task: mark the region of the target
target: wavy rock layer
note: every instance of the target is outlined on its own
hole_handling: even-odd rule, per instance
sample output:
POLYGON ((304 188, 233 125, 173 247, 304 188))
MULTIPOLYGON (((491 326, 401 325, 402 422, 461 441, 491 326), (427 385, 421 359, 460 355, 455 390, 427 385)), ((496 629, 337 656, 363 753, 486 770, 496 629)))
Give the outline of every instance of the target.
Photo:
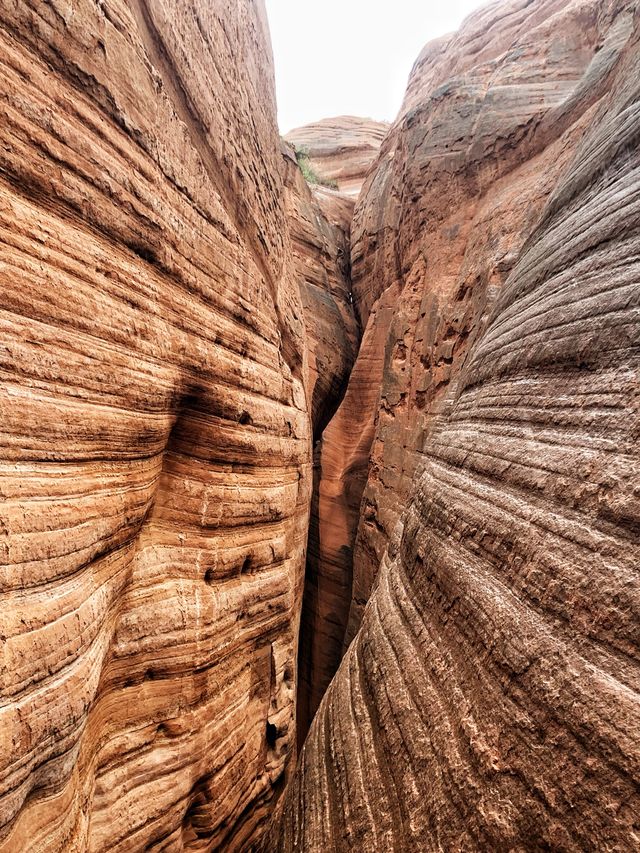
POLYGON ((473 15, 459 33, 426 47, 415 66, 401 116, 383 145, 377 165, 369 176, 356 209, 352 232, 352 283, 356 307, 365 330, 363 341, 377 339, 374 353, 363 344, 353 378, 353 389, 361 400, 365 378, 367 405, 351 405, 351 387, 345 397, 344 409, 329 426, 323 444, 328 459, 338 460, 327 469, 327 490, 332 492, 326 537, 329 547, 317 570, 341 601, 338 612, 350 616, 334 629, 332 642, 324 647, 329 665, 317 674, 320 696, 328 682, 326 677, 356 633, 381 560, 394 529, 409 500, 433 418, 442 412, 450 384, 455 382, 473 341, 481 334, 490 309, 552 191, 577 149, 630 31, 631 18, 623 3, 613 8, 593 2, 499 3, 473 15), (356 454, 341 454, 346 442, 358 448, 356 454), (341 578, 338 593, 333 578, 341 578))
MULTIPOLYGON (((317 671, 317 649, 330 618, 322 609, 326 598, 320 597, 317 572, 319 545, 319 488, 322 433, 341 401, 357 352, 359 340, 359 326, 354 313, 349 272, 350 230, 353 202, 344 194, 321 187, 309 187, 303 177, 291 149, 285 146, 285 161, 287 165, 287 194, 294 255, 304 309, 309 356, 307 385, 315 446, 314 473, 299 647, 297 694, 297 720, 298 744, 302 744, 318 704, 316 681, 311 675, 317 671)), ((336 669, 334 664, 324 689, 336 669)))
POLYGON ((376 156, 389 127, 386 123, 352 116, 333 117, 293 130, 286 135, 286 140, 291 144, 308 151, 311 166, 321 178, 336 182, 339 190, 354 198, 359 194, 366 175, 376 156))
POLYGON ((289 147, 285 145, 284 158, 286 166, 287 207, 295 267, 304 309, 306 341, 309 354, 307 390, 310 398, 310 409, 314 438, 319 438, 340 402, 357 353, 359 338, 359 328, 352 305, 349 261, 350 249, 350 225, 352 205, 342 194, 320 187, 310 187, 305 180, 289 147))
POLYGON ((274 793, 280 792, 295 746, 296 657, 311 483, 311 427, 329 413, 355 354, 356 327, 346 295, 336 230, 306 198, 294 212, 292 251, 274 104, 271 59, 262 4, 244 0, 189 4, 181 0, 50 3, 24 0, 0 3, 0 279, 0 531, 0 851, 115 851, 237 848, 259 832, 274 793), (307 240, 318 250, 314 262, 301 261, 296 247, 307 240), (306 332, 318 330, 307 359, 306 332))
MULTIPOLYGON (((340 662, 352 586, 351 568, 353 542, 366 475, 377 398, 368 399, 366 390, 381 381, 380 336, 378 329, 373 360, 366 357, 372 346, 368 337, 361 343, 358 376, 352 378, 347 397, 335 422, 331 418, 342 399, 353 363, 341 374, 345 381, 340 388, 324 389, 328 405, 314 430, 314 481, 308 543, 305 594, 302 613, 298 678, 298 744, 302 745, 316 710, 340 662), (364 426, 359 422, 363 416, 369 419, 364 426)), ((350 235, 355 202, 388 128, 386 124, 344 115, 296 129, 285 137, 289 144, 307 151, 312 167, 319 176, 337 182, 338 191, 319 186, 312 187, 314 200, 328 221, 339 228, 327 245, 338 244, 338 263, 342 265, 343 281, 340 285, 347 302, 332 319, 334 329, 343 335, 345 311, 352 316, 355 308, 351 290, 350 235)), ((300 231, 300 225, 312 219, 308 207, 293 217, 298 257, 311 258, 318 270, 318 246, 300 231)), ((312 308, 307 299, 327 288, 323 284, 318 291, 316 274, 311 273, 311 288, 303 285, 307 317, 322 316, 322 306, 312 308)), ((315 351, 318 332, 326 341, 332 338, 331 330, 318 327, 315 321, 307 328, 309 346, 315 351)), ((324 384, 339 373, 325 369, 321 359, 319 373, 325 377, 324 384)), ((355 336, 360 338, 360 323, 353 317, 355 336)), ((301 272, 304 279, 308 274, 303 265, 301 272)), ((342 352, 346 354, 350 347, 343 345, 342 352)), ((335 350, 322 348, 327 355, 335 350)), ((298 188, 298 199, 305 198, 298 188)), ((336 292, 334 283, 329 292, 336 292)), ((317 235, 317 227, 310 230, 317 235)))
POLYGON ((639 610, 640 504, 638 500, 640 325, 640 16, 635 3, 508 2, 474 15, 459 34, 424 51, 411 81, 405 111, 385 144, 356 212, 353 240, 354 288, 367 329, 346 397, 324 438, 340 427, 350 439, 330 481, 344 496, 359 488, 369 440, 372 454, 360 516, 344 511, 334 550, 357 534, 348 651, 319 709, 267 850, 635 850, 640 843, 640 683, 639 610), (356 399, 376 403, 350 422, 356 399), (362 358, 376 365, 368 383, 362 358))
POLYGON ((370 309, 387 289, 401 291, 387 340, 376 433, 371 450, 369 478, 363 496, 363 520, 356 534, 353 598, 347 642, 354 636, 386 545, 410 496, 433 419, 443 413, 472 343, 481 335, 489 313, 524 244, 593 119, 592 111, 609 86, 611 70, 631 31, 631 4, 604 4, 597 0, 570 2, 501 3, 477 13, 449 43, 425 50, 416 64, 405 103, 407 110, 387 142, 377 173, 369 183, 354 223, 353 286, 361 319, 366 324, 370 309))

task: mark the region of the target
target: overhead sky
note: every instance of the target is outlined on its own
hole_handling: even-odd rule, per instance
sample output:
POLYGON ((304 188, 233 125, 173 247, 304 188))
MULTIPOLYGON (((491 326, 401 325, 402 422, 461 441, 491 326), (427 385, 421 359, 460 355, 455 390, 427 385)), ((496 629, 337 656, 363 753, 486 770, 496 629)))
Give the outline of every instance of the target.
POLYGON ((314 0, 266 0, 274 53, 280 131, 285 133, 294 128, 326 117, 349 114, 391 121, 395 118, 400 107, 411 67, 426 42, 456 29, 469 12, 485 4, 488 0, 314 0))

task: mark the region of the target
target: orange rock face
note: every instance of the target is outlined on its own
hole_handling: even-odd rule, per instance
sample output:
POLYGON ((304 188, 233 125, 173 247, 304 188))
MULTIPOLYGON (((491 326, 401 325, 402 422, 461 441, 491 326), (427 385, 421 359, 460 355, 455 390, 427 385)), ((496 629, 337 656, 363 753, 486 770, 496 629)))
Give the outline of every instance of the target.
MULTIPOLYGON (((324 585, 325 578, 318 573, 321 551, 326 545, 326 529, 324 525, 324 500, 319 491, 322 461, 323 432, 342 399, 358 349, 360 331, 352 302, 350 278, 350 225, 354 202, 348 195, 320 186, 308 187, 291 151, 287 145, 284 157, 287 163, 287 195, 295 263, 301 290, 309 352, 307 385, 314 437, 314 473, 299 651, 297 700, 298 742, 302 744, 319 701, 318 692, 324 692, 340 660, 332 659, 327 669, 328 677, 318 679, 317 674, 331 648, 325 634, 332 620, 324 585), (323 523, 323 538, 318 534, 323 523)), ((337 649, 340 654, 342 642, 341 636, 337 649)))
POLYGON ((319 851, 638 850, 640 808, 640 505, 637 479, 640 429, 640 11, 636 0, 508 0, 479 11, 455 34, 426 46, 414 68, 400 117, 391 129, 375 123, 343 116, 292 132, 321 176, 337 180, 340 191, 306 185, 290 147, 278 138, 270 48, 262 0, 3 0, 0 14, 0 853, 120 853, 212 850, 319 851), (293 762, 311 724, 298 767, 293 762))
MULTIPOLYGON (((346 626, 346 656, 322 701, 266 850, 635 850, 640 843, 640 697, 638 448, 640 156, 640 19, 636 2, 523 2, 490 5, 470 18, 459 33, 426 49, 416 65, 402 114, 389 135, 357 205, 352 234, 353 287, 364 339, 343 403, 323 435, 321 498, 326 495, 325 542, 326 609, 350 621, 330 627, 333 655, 346 626)), ((317 671, 319 698, 330 667, 317 671)))
POLYGON ((352 116, 340 116, 323 120, 291 131, 285 138, 288 142, 307 151, 311 165, 321 178, 336 182, 338 189, 352 197, 357 198, 369 169, 375 159, 381 144, 389 128, 386 123, 352 116))
POLYGON ((310 399, 310 408, 314 437, 319 438, 341 399, 357 353, 360 333, 351 298, 350 269, 350 225, 352 205, 342 194, 319 187, 310 187, 305 180, 291 151, 286 147, 284 157, 286 165, 287 206, 295 267, 304 309, 307 348, 309 353, 307 389, 310 399))
MULTIPOLYGON (((335 371, 326 359, 345 358, 352 348, 351 341, 359 338, 360 326, 354 316, 350 338, 344 338, 345 317, 353 317, 354 310, 350 271, 350 233, 354 204, 388 127, 383 123, 352 117, 337 117, 292 131, 286 138, 291 145, 308 152, 312 168, 321 178, 337 182, 338 190, 319 186, 313 187, 313 197, 326 219, 338 229, 327 245, 338 242, 339 261, 343 268, 339 314, 326 312, 316 299, 327 287, 317 285, 318 274, 323 278, 336 263, 326 264, 314 243, 318 236, 306 237, 300 226, 317 220, 317 212, 299 208, 292 218, 297 257, 311 259, 317 273, 301 267, 301 279, 312 283, 302 288, 306 316, 312 318, 307 330, 311 352, 312 385, 317 333, 332 345, 322 347, 319 375, 323 377, 322 398, 327 401, 324 416, 314 415, 314 482, 308 543, 305 596, 303 604, 299 661, 298 701, 298 741, 301 746, 321 699, 340 662, 351 593, 352 549, 367 469, 376 401, 362 396, 375 386, 373 370, 377 370, 381 381, 380 332, 378 328, 373 364, 366 355, 371 340, 363 341, 358 376, 352 378, 349 395, 328 432, 324 430, 342 397, 353 362, 352 358, 346 371, 335 371), (342 385, 329 389, 326 384, 341 375, 342 385), (315 319, 326 315, 329 325, 322 328, 315 319), (358 422, 363 415, 370 420, 365 426, 358 422), (335 342, 336 330, 344 339, 335 342)), ((317 236, 317 225, 305 230, 317 236)), ((297 198, 305 199, 298 187, 297 198)), ((337 292, 333 282, 329 292, 337 292)))
POLYGON ((175 0, 59 4, 22 0, 0 5, 0 146, 1 308, 0 466, 1 524, 0 851, 113 851, 239 848, 259 831, 295 753, 296 662, 310 496, 312 424, 326 416, 355 356, 357 329, 346 291, 344 235, 317 210, 305 185, 292 228, 275 117, 270 49, 261 2, 182 3, 175 0), (313 243, 314 260, 301 257, 299 245, 313 243), (315 325, 304 314, 318 309, 315 325))
POLYGON ((520 251, 535 226, 547 200, 570 163, 591 119, 595 101, 604 94, 612 64, 630 32, 629 14, 608 12, 597 2, 510 4, 489 7, 473 15, 460 33, 426 48, 416 64, 401 116, 381 153, 378 169, 370 178, 353 222, 353 288, 362 324, 387 288, 400 293, 385 346, 384 379, 379 385, 378 419, 354 556, 356 568, 348 640, 355 634, 382 556, 414 485, 415 476, 424 462, 425 445, 433 419, 440 416, 472 343, 481 334, 489 312, 520 251))

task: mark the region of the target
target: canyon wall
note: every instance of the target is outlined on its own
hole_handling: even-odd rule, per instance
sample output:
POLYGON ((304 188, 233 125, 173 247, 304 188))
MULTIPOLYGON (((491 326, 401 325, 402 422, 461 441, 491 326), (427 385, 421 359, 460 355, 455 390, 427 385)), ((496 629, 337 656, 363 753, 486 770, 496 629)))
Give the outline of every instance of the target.
MULTIPOLYGON (((340 419, 322 418, 321 429, 314 428, 314 478, 308 544, 305 594, 303 603, 298 668, 298 744, 302 744, 317 708, 341 660, 345 624, 348 618, 352 581, 352 544, 344 544, 357 525, 361 497, 367 470, 369 444, 363 443, 360 431, 350 432, 350 423, 358 425, 363 413, 371 413, 371 427, 376 400, 361 396, 355 389, 362 388, 365 395, 371 387, 371 370, 376 368, 365 358, 359 359, 357 375, 351 377, 348 397, 341 409, 340 419), (347 469, 350 486, 348 494, 344 494, 342 475, 347 469)), ((293 148, 307 153, 312 168, 321 179, 334 181, 338 189, 317 185, 311 188, 313 199, 334 226, 334 245, 341 244, 340 234, 344 235, 344 244, 339 249, 344 281, 341 287, 347 298, 340 315, 335 315, 334 326, 342 334, 345 312, 353 316, 358 342, 361 332, 351 289, 350 239, 354 205, 388 128, 384 123, 343 115, 299 128, 286 135, 286 140, 293 148)), ((312 220, 307 205, 292 218, 297 257, 315 258, 316 270, 334 268, 335 264, 318 263, 318 247, 308 252, 315 238, 295 239, 302 223, 312 220)), ((325 396, 332 414, 343 397, 353 364, 352 358, 341 388, 325 396)), ((311 287, 303 286, 303 294, 323 293, 316 287, 318 276, 311 271, 311 287)), ((305 302, 307 316, 315 318, 321 314, 320 306, 312 307, 305 302)), ((308 329, 309 344, 313 350, 316 327, 315 320, 308 329)), ((302 279, 310 271, 306 269, 300 268, 302 279)), ((305 198, 307 194, 298 192, 298 198, 305 198)), ((342 346, 345 355, 351 346, 342 346)))
POLYGON ((302 176, 292 149, 285 145, 284 152, 287 165, 287 197, 294 258, 303 302, 309 355, 307 384, 314 442, 313 484, 299 643, 297 694, 297 740, 301 746, 321 697, 336 669, 339 660, 331 663, 323 678, 317 678, 318 667, 324 661, 323 648, 333 619, 325 589, 320 585, 317 571, 322 543, 319 535, 321 498, 319 494, 323 431, 340 403, 357 353, 360 331, 351 297, 350 268, 350 226, 353 210, 353 200, 345 194, 319 186, 310 187, 302 176))
POLYGON ((276 126, 271 54, 263 0, 0 0, 0 853, 219 850, 636 850, 640 844, 639 494, 637 481, 640 429, 640 13, 637 0, 507 0, 474 13, 457 33, 429 44, 418 58, 394 126, 343 116, 291 132, 321 177, 338 181, 339 190, 308 186, 276 126))
POLYGON ((296 663, 311 485, 312 435, 334 411, 357 348, 357 327, 348 298, 346 231, 325 217, 295 166, 285 165, 275 120, 272 62, 263 4, 248 0, 187 3, 182 0, 76 0, 0 2, 0 335, 0 641, 0 851, 101 851, 237 849, 260 832, 295 756, 296 663))
POLYGON ((640 330, 640 15, 636 2, 509 0, 472 14, 459 33, 427 46, 415 66, 404 106, 362 191, 352 227, 352 285, 364 337, 343 403, 323 435, 323 451, 336 461, 318 489, 333 501, 325 530, 333 552, 319 568, 332 609, 345 619, 333 629, 332 662, 342 634, 346 654, 316 716, 265 850, 636 850, 640 842, 640 701, 638 560, 640 556, 638 485, 640 330))
POLYGON ((425 48, 414 67, 400 119, 386 144, 375 175, 370 179, 353 221, 353 289, 361 322, 366 325, 371 311, 392 294, 393 318, 386 339, 375 436, 371 445, 369 473, 354 550, 355 575, 347 642, 353 639, 384 551, 413 488, 434 418, 441 415, 456 391, 456 380, 472 343, 482 334, 489 312, 547 201, 572 159, 593 117, 597 102, 608 92, 612 70, 629 37, 635 3, 537 1, 493 4, 472 15, 460 32, 425 48))
POLYGON ((334 182, 339 190, 356 200, 359 194, 368 171, 376 156, 389 128, 386 123, 353 116, 331 117, 290 131, 285 137, 288 142, 308 154, 310 163, 315 172, 323 179, 334 182))
POLYGON ((292 150, 284 144, 283 153, 286 170, 285 178, 287 213, 292 243, 293 259, 304 311, 306 341, 309 358, 307 387, 314 440, 318 440, 340 402, 358 350, 359 330, 352 302, 349 264, 352 205, 349 199, 332 190, 309 185, 304 179, 292 150))

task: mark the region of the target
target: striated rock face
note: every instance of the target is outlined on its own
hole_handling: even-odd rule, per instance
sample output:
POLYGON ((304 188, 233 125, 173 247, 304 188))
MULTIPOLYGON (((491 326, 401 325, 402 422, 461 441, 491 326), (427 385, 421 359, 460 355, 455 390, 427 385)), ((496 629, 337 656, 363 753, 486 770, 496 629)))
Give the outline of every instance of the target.
POLYGON ((357 353, 359 330, 352 305, 349 262, 351 205, 341 194, 319 187, 310 187, 305 180, 290 149, 285 145, 284 160, 286 166, 287 208, 295 269, 303 304, 307 344, 309 355, 307 386, 314 437, 319 437, 340 401, 357 353))
POLYGON ((143 0, 62 3, 0 2, 0 371, 0 851, 117 851, 237 848, 259 832, 295 753, 296 660, 311 486, 311 437, 333 410, 356 352, 357 328, 348 300, 342 232, 322 216, 300 176, 285 175, 300 193, 295 203, 288 198, 276 125, 270 50, 262 2, 143 0))
POLYGON ((446 407, 471 344, 481 335, 489 312, 522 247, 538 221, 546 201, 568 167, 591 121, 597 101, 606 93, 612 68, 630 33, 632 8, 629 3, 603 4, 599 0, 499 4, 480 10, 445 46, 441 40, 423 52, 413 71, 403 113, 389 138, 353 221, 353 288, 362 324, 368 323, 370 309, 388 292, 400 292, 385 345, 385 364, 369 471, 355 547, 353 598, 347 640, 353 639, 385 548, 413 490, 415 477, 422 464, 432 422, 446 407))
POLYGON ((387 129, 385 124, 353 117, 338 117, 293 131, 285 137, 290 144, 309 151, 311 165, 320 177, 337 181, 339 190, 318 186, 306 190, 298 168, 288 172, 294 184, 293 238, 305 307, 308 343, 310 347, 310 387, 320 378, 318 388, 327 404, 323 413, 314 412, 314 475, 298 668, 298 744, 302 745, 315 712, 340 662, 351 591, 352 546, 366 474, 377 397, 366 399, 375 373, 381 381, 380 332, 378 328, 372 362, 366 354, 372 346, 370 340, 363 341, 358 374, 351 379, 350 391, 338 418, 324 431, 343 395, 357 349, 351 345, 359 339, 360 328, 355 316, 351 290, 350 235, 355 200, 387 129), (327 271, 341 265, 341 280, 327 282, 327 271), (329 233, 317 224, 324 217, 333 227, 329 233), (328 314, 325 308, 329 298, 334 304, 328 314), (370 418, 364 426, 358 422, 362 416, 370 418), (320 359, 315 357, 320 336, 320 359), (335 362, 338 356, 344 361, 342 368, 335 362), (329 323, 317 323, 324 315, 329 323))
POLYGON ((382 148, 376 167, 369 176, 353 222, 352 281, 356 306, 365 330, 360 353, 343 406, 323 435, 320 486, 316 652, 310 680, 315 711, 342 657, 343 648, 355 635, 386 545, 412 491, 414 475, 422 459, 426 431, 472 340, 481 330, 488 309, 581 136, 594 94, 578 98, 612 63, 612 52, 629 33, 623 15, 615 25, 599 16, 597 4, 562 11, 557 4, 542 11, 536 4, 527 8, 505 5, 495 26, 496 6, 472 16, 461 33, 426 47, 415 66, 401 116, 382 148), (525 56, 521 43, 533 32, 537 40, 525 56), (548 32, 563 21, 555 48, 548 32), (606 48, 596 53, 595 46, 609 34, 606 48), (482 63, 475 69, 473 59, 478 52, 482 63), (467 76, 447 78, 451 70, 467 76))
POLYGON ((323 432, 341 400, 357 353, 359 338, 359 326, 355 317, 351 296, 350 271, 350 224, 353 208, 353 201, 344 194, 318 186, 310 188, 303 177, 291 149, 285 146, 285 161, 287 165, 287 197, 295 263, 303 302, 309 353, 307 385, 315 445, 314 478, 310 517, 304 598, 302 610, 299 648, 297 704, 298 742, 302 743, 322 694, 337 667, 338 660, 332 664, 326 677, 319 682, 314 676, 323 660, 326 628, 333 622, 318 572, 319 552, 324 543, 319 536, 320 514, 323 498, 319 493, 323 432))
MULTIPOLYGON (((332 548, 321 568, 332 612, 350 613, 344 659, 320 706, 266 850, 636 850, 640 842, 640 726, 639 607, 640 507, 638 500, 640 325, 640 13, 635 2, 514 2, 479 11, 457 34, 424 50, 414 70, 403 113, 385 142, 356 209, 352 238, 353 284, 359 315, 367 329, 344 401, 324 434, 321 496, 327 496, 326 536, 332 548), (352 599, 348 596, 351 546, 354 550, 352 599)), ((331 629, 332 660, 347 621, 331 629)))
POLYGON ((366 175, 376 156, 389 127, 386 123, 353 116, 340 116, 327 119, 293 130, 287 134, 286 139, 291 144, 308 151, 311 165, 320 177, 337 183, 339 190, 355 198, 359 195, 366 175))
POLYGON ((0 13, 0 853, 59 853, 265 849, 271 851, 637 850, 640 845, 639 487, 640 373, 640 11, 637 0, 508 0, 479 11, 457 33, 426 46, 415 65, 399 120, 390 129, 346 116, 294 131, 289 140, 309 148, 313 167, 341 189, 309 188, 276 128, 271 55, 262 0, 4 0, 0 13), (297 771, 293 760, 315 714, 297 771))

